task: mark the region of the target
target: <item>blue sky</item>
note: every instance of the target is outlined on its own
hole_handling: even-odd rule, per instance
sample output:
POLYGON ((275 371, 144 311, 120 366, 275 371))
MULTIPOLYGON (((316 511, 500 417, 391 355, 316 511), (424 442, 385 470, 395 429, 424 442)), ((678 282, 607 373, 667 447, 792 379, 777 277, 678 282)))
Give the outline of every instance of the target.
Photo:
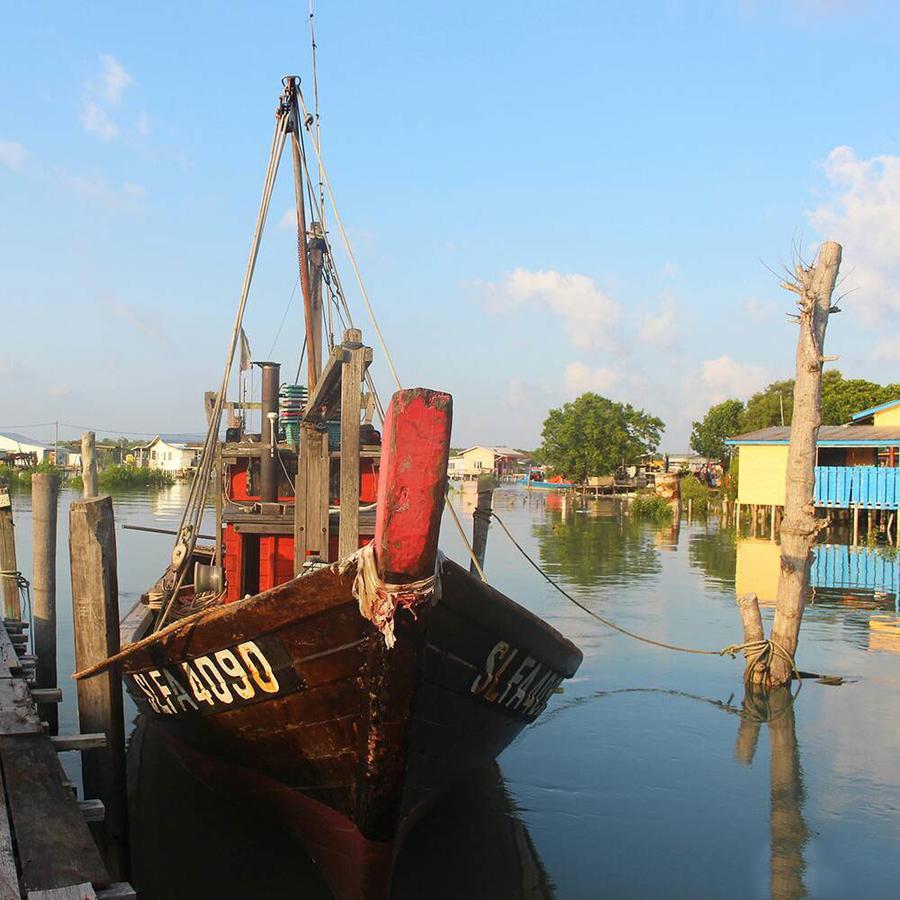
MULTIPOLYGON (((404 384, 447 388, 455 397, 454 442, 536 446, 546 410, 591 389, 662 416, 669 450, 686 446, 692 419, 718 399, 748 395, 769 381, 792 374, 794 330, 784 317, 793 302, 768 269, 790 261, 794 244, 809 254, 823 237, 844 243, 844 314, 831 319, 826 347, 846 375, 900 381, 900 106, 899 7, 872 2, 671 2, 317 3, 316 12, 324 153, 340 208, 404 384)), ((311 95, 306 3, 5 4, 0 45, 0 298, 2 313, 0 424, 48 438, 53 429, 21 427, 55 420, 128 433, 202 429, 202 393, 218 382, 258 202, 282 74, 296 72, 311 95)), ((294 372, 302 339, 302 311, 296 296, 273 346, 296 277, 295 238, 281 222, 293 206, 288 167, 278 185, 245 326, 256 357, 273 356, 294 372)), ((374 339, 345 265, 349 300, 370 344, 374 339)), ((385 394, 392 388, 376 347, 376 373, 385 394)))

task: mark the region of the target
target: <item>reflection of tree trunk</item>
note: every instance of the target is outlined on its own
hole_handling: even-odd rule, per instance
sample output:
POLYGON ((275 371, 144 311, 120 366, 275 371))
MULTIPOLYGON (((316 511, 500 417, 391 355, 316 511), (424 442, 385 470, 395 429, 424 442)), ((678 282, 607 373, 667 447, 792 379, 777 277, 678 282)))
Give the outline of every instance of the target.
POLYGON ((770 743, 771 811, 770 815, 771 847, 770 887, 772 897, 778 900, 803 897, 807 895, 803 879, 805 868, 803 851, 809 836, 802 813, 804 792, 795 727, 793 700, 788 689, 784 687, 771 692, 769 696, 770 719, 768 723, 770 743))
POLYGON ((803 851, 810 837, 801 811, 805 797, 796 736, 793 699, 788 688, 784 687, 769 691, 747 684, 735 750, 736 759, 749 766, 752 762, 762 721, 768 724, 770 751, 770 893, 774 900, 791 900, 808 896, 803 879, 805 872, 803 851))

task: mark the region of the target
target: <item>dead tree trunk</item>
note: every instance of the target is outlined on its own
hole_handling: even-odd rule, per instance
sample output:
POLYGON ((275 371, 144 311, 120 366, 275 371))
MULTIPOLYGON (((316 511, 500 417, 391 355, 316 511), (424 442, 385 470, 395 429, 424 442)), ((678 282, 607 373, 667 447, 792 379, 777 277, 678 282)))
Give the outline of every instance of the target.
MULTIPOLYGON (((782 285, 797 294, 799 332, 796 355, 796 374, 790 443, 787 463, 784 517, 781 528, 781 559, 776 611, 770 640, 793 658, 796 651, 804 605, 809 589, 811 550, 822 524, 815 517, 814 494, 817 436, 821 421, 821 387, 824 341, 828 316, 838 308, 831 303, 843 250, 839 244, 829 241, 822 244, 814 266, 797 265, 794 278, 782 285)), ((772 687, 788 684, 792 674, 790 663, 775 650, 768 666, 755 669, 752 675, 754 681, 772 687)))

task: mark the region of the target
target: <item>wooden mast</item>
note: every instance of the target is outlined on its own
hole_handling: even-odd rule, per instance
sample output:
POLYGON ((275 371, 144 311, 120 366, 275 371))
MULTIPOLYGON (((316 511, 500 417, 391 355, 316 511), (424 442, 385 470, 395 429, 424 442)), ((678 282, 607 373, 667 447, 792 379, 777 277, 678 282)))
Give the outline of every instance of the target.
POLYGON ((317 343, 314 338, 316 334, 321 335, 321 308, 317 316, 313 307, 313 302, 307 245, 307 234, 303 186, 302 162, 299 131, 301 124, 296 94, 296 83, 292 79, 290 88, 291 108, 291 122, 290 126, 297 225, 297 240, 301 287, 304 304, 306 334, 307 338, 308 388, 312 393, 321 371, 321 340, 317 343))

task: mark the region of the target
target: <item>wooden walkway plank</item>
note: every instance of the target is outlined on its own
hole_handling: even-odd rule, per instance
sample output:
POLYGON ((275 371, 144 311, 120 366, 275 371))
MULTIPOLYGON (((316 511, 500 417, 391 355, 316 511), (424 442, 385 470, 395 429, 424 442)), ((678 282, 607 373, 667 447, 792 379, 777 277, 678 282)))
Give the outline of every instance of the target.
POLYGON ((97 896, 90 882, 81 884, 48 890, 30 891, 27 896, 27 900, 96 900, 97 896))
POLYGON ((0 752, 11 820, 17 844, 23 890, 32 892, 89 883, 104 885, 109 883, 108 873, 90 833, 83 820, 77 801, 63 785, 56 751, 46 736, 41 734, 0 735, 0 752))
POLYGON ((8 810, 2 776, 0 774, 0 900, 20 900, 18 878, 8 810))

